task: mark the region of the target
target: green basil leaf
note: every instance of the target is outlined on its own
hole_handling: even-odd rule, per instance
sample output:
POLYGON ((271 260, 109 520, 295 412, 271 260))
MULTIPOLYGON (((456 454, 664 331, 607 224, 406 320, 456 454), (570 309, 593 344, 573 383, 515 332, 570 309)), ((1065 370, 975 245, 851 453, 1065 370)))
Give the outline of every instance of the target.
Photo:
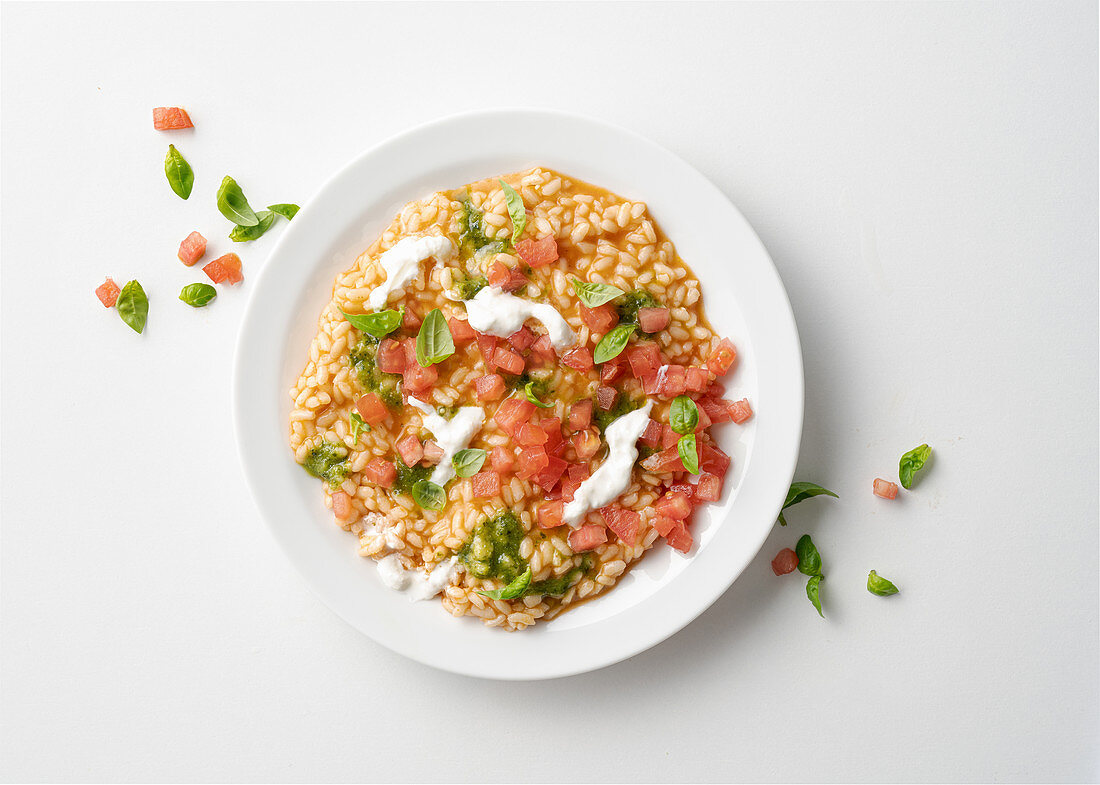
POLYGON ((290 203, 278 203, 280 204, 269 205, 267 209, 290 220, 292 220, 300 209, 298 205, 290 203))
POLYGON ((504 192, 507 209, 512 223, 513 229, 511 239, 513 245, 517 242, 525 229, 527 217, 524 204, 522 199, 514 189, 502 180, 498 180, 500 183, 504 192))
POLYGON ((486 591, 479 591, 478 593, 490 599, 512 599, 523 596, 531 582, 532 572, 529 565, 523 573, 505 586, 499 589, 486 591))
POLYGON ((796 482, 791 485, 782 509, 786 509, 807 499, 820 495, 827 495, 835 498, 839 498, 837 494, 813 483, 807 482, 796 482))
POLYGON ((248 203, 239 185, 230 176, 225 176, 217 192, 217 206, 222 215, 232 222, 240 226, 254 226, 259 223, 259 219, 248 203))
POLYGON ((121 319, 137 333, 142 333, 147 320, 148 310, 148 299, 139 281, 131 280, 123 286, 116 302, 116 307, 121 319))
POLYGON ((799 559, 798 570, 804 574, 811 576, 821 576, 822 563, 820 555, 809 534, 802 536, 796 544, 795 552, 799 559))
POLYGON ((820 599, 820 584, 824 576, 816 575, 809 578, 806 588, 806 592, 807 596, 821 617, 823 618, 823 614, 820 599))
POLYGON ((427 316, 422 324, 416 340, 416 354, 419 365, 426 368, 433 364, 438 363, 455 353, 455 347, 449 327, 441 311, 437 308, 432 310, 427 316))
POLYGON ((372 429, 365 421, 359 413, 353 411, 349 416, 349 420, 351 424, 352 432, 352 437, 355 442, 358 442, 359 436, 364 431, 368 432, 372 429))
POLYGON ((234 226, 229 235, 229 239, 235 242, 253 241, 257 239, 267 232, 272 226, 276 218, 276 214, 265 210, 256 214, 259 222, 253 226, 234 226))
POLYGON ((483 466, 487 456, 487 452, 482 449, 472 448, 468 448, 460 451, 451 458, 457 475, 464 478, 472 476, 480 471, 483 466))
POLYGON ((693 433, 682 436, 678 442, 677 446, 679 455, 686 470, 692 474, 700 475, 696 438, 693 433))
POLYGON ((551 402, 545 403, 540 400, 535 389, 540 383, 536 380, 533 380, 526 383, 524 390, 525 396, 528 401, 540 408, 552 408, 554 404, 551 402))
POLYGON ((680 395, 673 399, 670 409, 670 425, 676 433, 685 434, 694 433, 699 420, 697 404, 686 395, 680 395))
POLYGON ((344 318, 360 331, 367 333, 377 338, 381 338, 396 330, 403 320, 403 308, 399 310, 385 310, 370 314, 351 314, 341 311, 344 318))
POLYGON ((616 287, 604 284, 583 282, 576 278, 571 278, 570 282, 575 293, 585 306, 589 308, 594 308, 607 303, 626 292, 616 287))
POLYGON ((170 144, 165 161, 165 173, 171 188, 176 195, 185 200, 190 196, 193 187, 194 181, 193 171, 189 164, 174 146, 170 144))
POLYGON ((899 478, 903 487, 908 490, 912 484, 915 474, 923 468, 932 451, 928 444, 923 444, 902 455, 899 464, 899 478))
POLYGON ((788 524, 787 523, 784 516, 782 512, 780 512, 778 516, 778 521, 781 526, 785 526, 788 524))
POLYGON ((892 582, 878 575, 874 569, 869 572, 867 583, 867 590, 871 593, 880 596, 887 596, 899 593, 899 590, 892 582))
POLYGON ((629 324, 627 325, 618 325, 607 333, 600 341, 594 350, 594 362, 598 364, 606 362, 618 356, 626 347, 632 334, 636 329, 636 325, 629 324))
POLYGON ((412 496, 415 502, 421 507, 425 509, 436 511, 443 509, 446 502, 446 495, 444 489, 439 485, 428 480, 420 480, 412 486, 412 496))
POLYGON ((196 308, 205 306, 215 298, 217 293, 214 287, 205 283, 194 283, 183 287, 180 294, 179 299, 189 305, 196 308))

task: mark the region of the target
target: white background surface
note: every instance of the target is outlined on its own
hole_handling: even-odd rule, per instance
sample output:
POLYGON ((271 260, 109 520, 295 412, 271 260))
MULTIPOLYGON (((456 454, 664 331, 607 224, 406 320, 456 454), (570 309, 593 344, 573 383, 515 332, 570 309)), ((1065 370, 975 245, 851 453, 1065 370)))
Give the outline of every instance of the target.
POLYGON ((1097 13, 1084 4, 280 6, 5 5, 2 10, 2 620, 0 776, 9 779, 721 780, 1094 780, 1098 773, 1097 13), (173 259, 178 241, 196 227, 228 251, 212 195, 223 173, 235 176, 255 202, 305 201, 339 165, 390 134, 455 111, 510 103, 587 113, 646 133, 701 169, 738 204, 774 256, 799 321, 806 365, 807 411, 798 476, 837 490, 843 498, 800 505, 734 587, 683 633, 622 665, 562 681, 508 684, 454 677, 401 659, 359 635, 320 605, 277 550, 243 486, 229 419, 229 367, 243 300, 274 236, 244 250, 245 283, 196 313, 174 300, 182 284, 200 278, 173 259), (825 622, 815 616, 798 577, 774 578, 767 562, 808 531, 825 558, 825 622), (149 327, 140 338, 98 304, 91 290, 106 276, 141 279, 152 300, 149 327), (870 495, 871 479, 893 474, 899 454, 928 440, 936 460, 913 492, 890 504, 870 495), (196 169, 195 193, 184 204, 165 185, 161 161, 174 140, 196 169), (169 138, 151 131, 150 107, 176 104, 189 108, 198 130, 169 138), (863 589, 870 567, 895 580, 903 593, 882 600, 863 589))

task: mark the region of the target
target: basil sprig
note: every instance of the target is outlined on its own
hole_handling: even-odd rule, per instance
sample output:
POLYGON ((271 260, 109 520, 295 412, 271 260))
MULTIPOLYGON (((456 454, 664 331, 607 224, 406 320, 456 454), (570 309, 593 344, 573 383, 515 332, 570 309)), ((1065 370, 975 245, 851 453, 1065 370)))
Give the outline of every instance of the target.
POLYGON ((186 200, 191 193, 194 182, 193 170, 183 156, 171 143, 165 161, 165 173, 168 181, 174 193, 182 199, 186 200))
POLYGON ((483 449, 472 448, 468 448, 460 451, 452 457, 452 463, 458 476, 464 478, 472 476, 480 471, 483 466, 487 456, 487 452, 483 449))
POLYGON ((269 205, 267 209, 290 220, 292 220, 300 209, 298 205, 291 203, 281 203, 277 204, 269 205))
POLYGON ((585 306, 589 308, 594 308, 607 303, 624 294, 623 290, 613 286, 605 284, 584 282, 576 278, 571 278, 570 282, 575 293, 585 306))
POLYGON ((549 402, 545 403, 540 400, 535 390, 535 388, 538 382, 533 380, 526 383, 524 390, 526 399, 537 407, 546 409, 554 406, 553 402, 549 402))
POLYGON ((867 581, 867 591, 878 596, 887 596, 899 593, 899 590, 892 582, 878 575, 875 570, 870 570, 867 581))
POLYGON ((240 226, 255 226, 259 223, 259 219, 248 203, 239 185, 230 176, 225 176, 217 192, 217 206, 222 215, 232 222, 240 226))
POLYGON ((928 444, 923 444, 902 455, 899 464, 899 478, 902 485, 907 490, 911 488, 915 474, 923 468, 932 451, 928 444))
POLYGON ((349 420, 351 425, 353 441, 358 442, 360 433, 364 431, 369 432, 371 428, 358 412, 352 411, 349 416, 349 420))
MULTIPOLYGON (((837 494, 822 487, 816 484, 808 482, 794 482, 790 487, 785 501, 782 508, 784 510, 807 499, 820 495, 827 495, 835 498, 839 498, 837 494)), ((786 526, 786 521, 781 511, 778 517, 779 525, 786 526)))
POLYGON ((513 229, 511 239, 513 245, 517 242, 525 229, 527 217, 523 200, 515 190, 502 180, 498 180, 504 192, 506 205, 512 224, 513 229))
POLYGON ((446 502, 446 495, 444 489, 439 485, 428 480, 420 480, 412 486, 412 496, 415 502, 422 508, 435 511, 442 510, 446 502))
POLYGON ((670 409, 670 425, 675 432, 681 434, 693 433, 698 425, 699 418, 697 405, 692 399, 685 395, 680 395, 673 399, 670 409))
POLYGON ((681 436, 677 444, 678 453, 686 470, 692 474, 696 475, 700 474, 696 437, 694 433, 681 436))
POLYGON ((136 280, 131 280, 123 286, 116 302, 116 308, 122 320, 137 333, 142 333, 147 320, 148 310, 148 299, 140 283, 136 280))
POLYGON ((532 572, 529 565, 526 570, 512 581, 500 589, 484 591, 479 591, 478 593, 490 599, 513 599, 523 596, 531 582, 532 572))
POLYGON ((808 534, 802 536, 796 545, 795 552, 799 559, 798 570, 804 574, 810 576, 806 589, 807 596, 818 612, 823 617, 820 600, 820 583, 824 577, 822 573, 822 562, 819 552, 808 534))
POLYGON ((370 314, 351 314, 341 311, 343 317, 359 330, 381 339, 398 328, 403 318, 403 308, 399 310, 385 310, 370 314))
POLYGON ((185 303, 195 308, 203 307, 214 299, 217 293, 214 287, 205 283, 193 283, 183 287, 178 298, 185 303))
POLYGON ((598 364, 606 362, 618 356, 626 347, 632 334, 638 328, 634 324, 621 324, 610 330, 600 341, 597 345, 594 352, 594 362, 598 364))
POLYGON ((258 223, 252 226, 235 225, 229 234, 229 239, 235 242, 239 242, 252 241, 257 239, 267 232, 274 224, 276 217, 276 213, 266 210, 256 213, 258 223))
POLYGON ((427 316, 421 326, 416 341, 416 356, 419 365, 425 368, 442 361, 454 354, 455 348, 452 335, 446 320, 439 308, 432 310, 427 316))

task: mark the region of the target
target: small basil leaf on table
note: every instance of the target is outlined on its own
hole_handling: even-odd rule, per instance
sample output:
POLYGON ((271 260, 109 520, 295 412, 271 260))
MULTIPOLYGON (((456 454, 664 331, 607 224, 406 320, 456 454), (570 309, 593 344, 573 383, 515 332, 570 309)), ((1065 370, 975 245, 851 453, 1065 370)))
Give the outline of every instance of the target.
POLYGON ((116 302, 116 307, 121 319, 137 333, 142 333, 147 320, 148 310, 148 299, 139 281, 131 280, 123 286, 116 302))
POLYGON ((807 534, 802 536, 796 545, 795 552, 799 559, 798 570, 804 574, 811 576, 821 576, 822 563, 820 555, 816 547, 812 542, 810 535, 807 534))
POLYGON ((598 364, 606 362, 618 356, 626 347, 632 334, 636 329, 636 325, 627 324, 617 326, 609 331, 600 341, 597 345, 594 352, 594 362, 598 364))
POLYGON ((205 306, 215 298, 217 293, 214 287, 205 283, 194 283, 183 287, 180 294, 179 299, 189 305, 196 308, 205 306))
POLYGON ((680 395, 673 399, 670 409, 670 425, 675 432, 681 434, 688 434, 694 432, 699 420, 697 404, 686 395, 680 395))
POLYGON ((239 185, 230 176, 225 176, 217 192, 217 206, 222 215, 232 222, 240 226, 254 226, 259 223, 259 219, 248 203, 239 185))
MULTIPOLYGON (((784 510, 807 499, 820 495, 827 495, 835 498, 839 498, 835 493, 824 488, 814 483, 806 482, 796 482, 791 485, 782 508, 784 510)), ((786 521, 781 511, 778 518, 780 525, 786 526, 786 521)))
POLYGON ((300 209, 298 205, 290 203, 281 203, 279 204, 269 205, 267 209, 290 220, 292 220, 300 209))
POLYGON ((472 476, 480 471, 486 459, 487 454, 485 450, 473 448, 467 448, 458 452, 451 458, 457 475, 464 478, 472 476))
POLYGON ((682 436, 678 442, 677 446, 679 455, 685 468, 689 473, 697 475, 700 474, 696 438, 693 433, 682 436))
POLYGON ((540 408, 553 408, 553 402, 546 403, 542 402, 535 391, 536 381, 530 381, 525 384, 524 390, 525 396, 528 401, 540 408))
POLYGON ((378 311, 372 314, 351 314, 341 311, 342 315, 357 329, 378 338, 384 337, 395 330, 401 323, 403 316, 403 310, 391 310, 378 311))
POLYGON ((907 490, 911 488, 915 474, 923 468, 932 451, 928 444, 923 444, 902 455, 899 464, 899 478, 902 485, 907 490))
POLYGON ((455 347, 449 327, 441 311, 437 308, 432 310, 427 316, 422 324, 416 340, 416 353, 418 364, 422 367, 426 367, 444 360, 454 354, 455 347))
POLYGON ((528 566, 524 573, 519 576, 502 588, 494 590, 480 591, 478 593, 490 599, 513 599, 522 596, 530 585, 532 574, 531 568, 528 566))
POLYGON ((273 212, 264 210, 256 214, 258 222, 255 226, 244 226, 238 225, 234 226, 229 235, 229 239, 235 242, 253 241, 264 235, 272 226, 277 215, 273 212))
POLYGON ((899 589, 890 581, 878 575, 875 570, 870 570, 867 581, 867 590, 871 593, 880 596, 887 596, 899 593, 899 589))
POLYGON ((607 303, 626 292, 616 287, 604 284, 583 282, 576 278, 571 278, 570 282, 575 293, 585 306, 589 308, 594 308, 607 303))
POLYGON ((513 245, 518 241, 523 232, 526 225, 526 213, 523 201, 517 192, 510 186, 502 180, 498 180, 501 185, 505 195, 505 200, 508 212, 511 219, 513 229, 511 239, 513 245))
POLYGON ((821 617, 823 618, 823 614, 820 599, 820 584, 823 579, 821 575, 816 575, 809 578, 806 588, 806 592, 807 596, 821 617))
POLYGON ((439 485, 428 480, 420 480, 413 485, 412 492, 412 496, 415 502, 421 507, 425 509, 436 511, 443 509, 446 502, 446 495, 444 489, 439 485))
POLYGON ((165 173, 171 188, 176 195, 185 200, 190 196, 193 187, 194 177, 192 169, 188 163, 175 147, 170 144, 165 161, 165 173))

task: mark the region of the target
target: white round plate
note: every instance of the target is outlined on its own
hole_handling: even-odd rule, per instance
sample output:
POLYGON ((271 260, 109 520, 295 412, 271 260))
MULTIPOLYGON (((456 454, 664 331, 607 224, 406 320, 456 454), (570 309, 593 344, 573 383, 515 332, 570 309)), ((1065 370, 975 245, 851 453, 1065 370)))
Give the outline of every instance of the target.
POLYGON ((631 132, 590 119, 544 111, 506 110, 463 114, 410 130, 364 153, 329 180, 286 229, 259 275, 250 277, 251 292, 236 350, 233 393, 236 434, 244 471, 261 513, 289 558, 326 603, 353 626, 390 649, 428 665, 466 675, 500 679, 543 679, 591 671, 637 654, 678 631, 705 610, 728 588, 758 551, 776 520, 795 468, 803 415, 803 381, 800 346, 788 298, 767 252, 743 216, 715 186, 673 153, 631 132), (715 329, 738 346, 738 363, 725 380, 729 398, 749 397, 756 414, 744 427, 728 424, 714 428, 720 445, 734 459, 721 502, 700 507, 692 525, 696 545, 686 558, 659 543, 611 591, 552 620, 514 634, 486 627, 474 617, 453 618, 437 601, 414 603, 382 586, 372 561, 358 556, 356 538, 339 528, 323 505, 321 484, 295 464, 288 442, 289 391, 304 365, 320 312, 331 297, 333 281, 384 229, 405 203, 435 191, 534 166, 548 167, 647 204, 651 214, 701 281, 706 312, 715 329))

